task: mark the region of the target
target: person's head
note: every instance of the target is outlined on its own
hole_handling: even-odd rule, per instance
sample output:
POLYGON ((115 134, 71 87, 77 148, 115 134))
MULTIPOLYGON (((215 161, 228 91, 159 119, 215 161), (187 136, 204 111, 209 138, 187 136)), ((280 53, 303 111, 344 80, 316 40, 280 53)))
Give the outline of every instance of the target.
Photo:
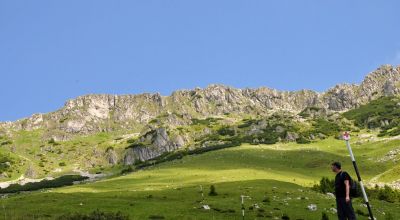
POLYGON ((332 171, 336 173, 340 172, 342 167, 341 168, 341 163, 339 162, 333 162, 331 165, 331 167, 332 171))

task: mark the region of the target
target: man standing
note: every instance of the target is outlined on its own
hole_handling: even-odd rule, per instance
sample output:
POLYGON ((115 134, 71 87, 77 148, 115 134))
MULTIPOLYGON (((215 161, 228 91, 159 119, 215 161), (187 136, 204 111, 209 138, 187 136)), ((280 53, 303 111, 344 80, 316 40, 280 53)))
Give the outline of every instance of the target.
POLYGON ((336 173, 335 182, 335 192, 337 208, 338 219, 341 220, 356 220, 356 218, 353 207, 352 206, 352 202, 350 196, 350 188, 351 180, 350 175, 346 172, 342 171, 340 162, 335 162, 331 164, 332 171, 336 173))

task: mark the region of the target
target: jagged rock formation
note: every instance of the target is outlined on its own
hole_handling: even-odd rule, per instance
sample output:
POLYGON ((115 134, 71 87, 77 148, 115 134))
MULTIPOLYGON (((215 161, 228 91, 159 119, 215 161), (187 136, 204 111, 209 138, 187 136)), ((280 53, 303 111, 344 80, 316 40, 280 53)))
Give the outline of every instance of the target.
MULTIPOLYGON (((162 96, 158 94, 122 95, 86 95, 67 101, 64 107, 57 111, 46 114, 36 114, 28 118, 14 122, 0 123, 0 129, 21 129, 30 130, 40 128, 48 130, 47 138, 52 138, 56 140, 67 140, 71 134, 85 134, 122 129, 140 128, 162 115, 168 115, 168 125, 175 126, 190 123, 191 117, 200 117, 219 116, 227 113, 248 114, 266 114, 270 112, 280 110, 298 113, 307 107, 314 106, 322 108, 328 111, 344 111, 358 106, 383 95, 394 95, 400 93, 400 66, 396 67, 384 65, 368 75, 360 85, 350 85, 346 84, 338 85, 324 93, 319 93, 307 90, 303 90, 294 92, 280 91, 263 87, 256 89, 238 89, 221 85, 211 85, 204 89, 184 90, 174 92, 169 96, 162 96)), ((144 150, 140 155, 146 155, 144 150)))
POLYGON ((151 131, 140 138, 139 143, 148 143, 150 144, 145 146, 143 145, 133 145, 132 147, 128 148, 124 158, 124 165, 131 165, 138 161, 146 161, 157 157, 167 152, 171 152, 176 150, 185 145, 183 138, 179 136, 174 139, 176 140, 172 142, 165 128, 158 128, 151 131))

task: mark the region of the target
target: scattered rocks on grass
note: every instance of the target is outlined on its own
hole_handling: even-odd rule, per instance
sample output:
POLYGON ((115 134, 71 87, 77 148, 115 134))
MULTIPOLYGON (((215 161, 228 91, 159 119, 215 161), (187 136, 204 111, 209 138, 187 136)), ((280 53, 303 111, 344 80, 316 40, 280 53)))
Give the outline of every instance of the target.
POLYGON ((210 210, 210 206, 208 205, 204 205, 201 207, 205 210, 210 210))
POLYGON ((381 162, 385 162, 390 161, 396 162, 400 160, 400 157, 398 157, 400 154, 400 148, 398 148, 390 151, 384 156, 377 161, 381 162))
POLYGON ((308 210, 311 211, 317 211, 317 205, 315 204, 311 204, 307 206, 308 210))
POLYGON ((329 209, 330 212, 334 214, 338 213, 337 212, 337 209, 332 207, 332 208, 329 209))
POLYGON ((332 198, 335 198, 335 195, 332 193, 328 193, 330 192, 326 193, 326 195, 332 198))

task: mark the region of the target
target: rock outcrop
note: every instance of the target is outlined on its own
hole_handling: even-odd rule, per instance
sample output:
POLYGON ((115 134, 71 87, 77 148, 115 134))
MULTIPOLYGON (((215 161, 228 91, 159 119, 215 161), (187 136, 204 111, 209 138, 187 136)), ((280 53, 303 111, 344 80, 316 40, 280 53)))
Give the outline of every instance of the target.
POLYGON ((153 159, 160 156, 165 153, 175 151, 181 147, 185 144, 183 138, 179 136, 175 137, 175 141, 171 141, 171 140, 165 128, 158 128, 148 132, 139 139, 140 143, 150 143, 147 145, 134 145, 126 150, 124 158, 124 165, 131 165, 138 161, 145 161, 153 159))

